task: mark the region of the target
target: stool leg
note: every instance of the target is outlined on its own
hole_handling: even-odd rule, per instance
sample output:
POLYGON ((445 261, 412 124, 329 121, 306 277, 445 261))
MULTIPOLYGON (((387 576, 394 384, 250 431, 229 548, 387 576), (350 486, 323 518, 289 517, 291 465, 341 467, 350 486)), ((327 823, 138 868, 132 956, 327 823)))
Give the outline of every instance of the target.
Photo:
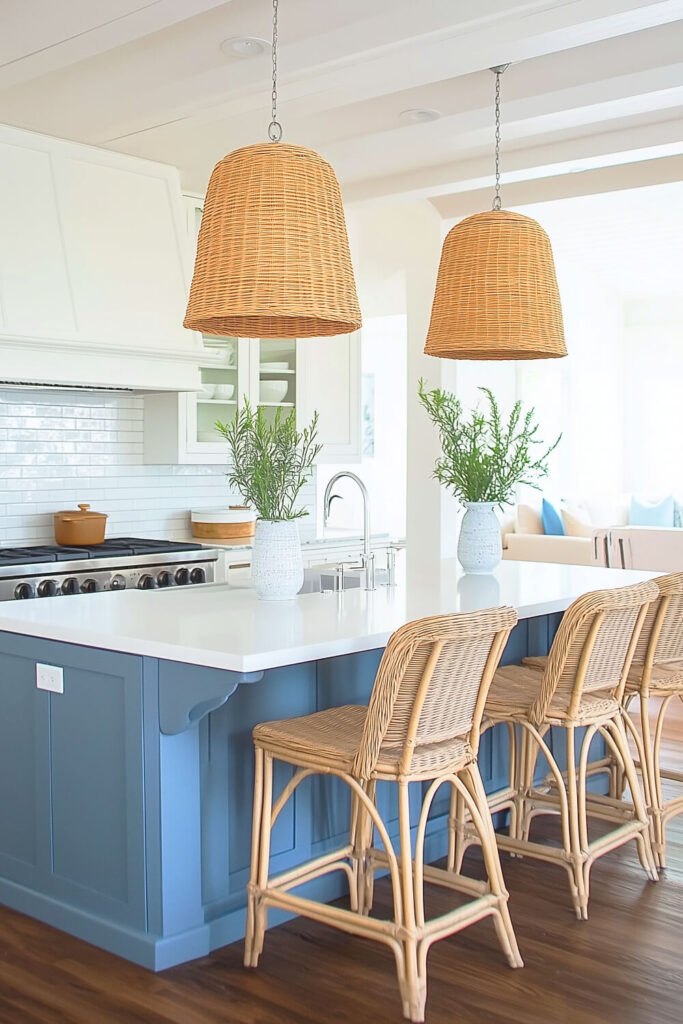
POLYGON ((522 745, 517 784, 517 838, 528 841, 533 816, 532 811, 528 805, 530 795, 533 789, 533 780, 535 767, 538 757, 538 749, 533 737, 527 730, 522 730, 522 745))
POLYGON ((511 967, 520 968, 523 964, 509 912, 508 905, 509 896, 505 885, 495 833, 486 794, 477 762, 460 773, 476 804, 480 820, 474 823, 480 833, 480 839, 491 892, 498 898, 497 911, 493 916, 496 932, 501 946, 511 967))
POLYGON ((256 967, 263 948, 265 931, 267 926, 267 909, 264 905, 261 896, 267 886, 269 871, 272 801, 273 759, 270 754, 263 752, 263 777, 260 825, 260 840, 258 847, 255 884, 250 884, 250 896, 253 900, 253 937, 250 947, 250 962, 247 966, 256 967))
POLYGON ((263 800, 263 749, 256 747, 255 752, 255 763, 253 805, 252 834, 250 879, 247 888, 247 913, 245 937, 244 966, 254 968, 257 964, 258 956, 254 954, 255 921, 257 896, 256 891, 261 838, 261 823, 263 800))
POLYGON ((520 788, 521 754, 518 749, 517 726, 509 721, 506 725, 508 736, 508 784, 514 791, 513 801, 509 809, 509 825, 508 832, 511 838, 519 838, 520 816, 520 788))
MULTIPOLYGON (((666 711, 673 696, 664 698, 658 713, 655 729, 654 743, 650 747, 649 738, 649 724, 647 698, 641 699, 641 722, 644 730, 647 729, 648 741, 645 757, 647 762, 650 782, 650 804, 655 855, 660 868, 666 868, 666 834, 663 818, 664 805, 661 780, 660 759, 661 741, 666 711)), ((645 747, 645 731, 643 734, 645 747)))
POLYGON ((465 828, 465 805, 463 797, 455 787, 451 784, 450 806, 448 820, 448 841, 447 870, 457 874, 461 871, 465 848, 464 836, 465 828))
MULTIPOLYGON (((354 848, 354 869, 355 891, 351 893, 351 909, 365 916, 369 914, 372 907, 374 890, 374 871, 370 856, 374 832, 372 819, 359 798, 353 793, 352 798, 352 825, 351 842, 354 848)), ((376 783, 371 780, 363 784, 368 798, 374 803, 375 799, 376 783)))
POLYGON ((423 886, 423 876, 413 878, 413 864, 410 828, 410 816, 408 782, 402 780, 398 781, 399 795, 400 879, 404 919, 402 923, 403 971, 399 971, 399 986, 402 998, 404 1016, 415 1024, 420 1024, 424 1021, 426 997, 426 970, 425 957, 418 955, 418 932, 416 924, 415 899, 415 886, 423 886))
POLYGON ((572 871, 570 886, 576 915, 579 920, 588 920, 588 899, 585 886, 584 864, 585 858, 580 837, 586 826, 584 821, 580 823, 580 817, 576 766, 575 729, 569 725, 566 729, 567 745, 567 784, 569 839, 569 847, 567 851, 572 871))
POLYGON ((622 756, 626 778, 631 792, 635 818, 646 826, 636 837, 639 859, 642 866, 651 881, 658 881, 659 878, 650 836, 650 824, 629 746, 624 724, 621 718, 617 718, 609 723, 610 732, 622 756))

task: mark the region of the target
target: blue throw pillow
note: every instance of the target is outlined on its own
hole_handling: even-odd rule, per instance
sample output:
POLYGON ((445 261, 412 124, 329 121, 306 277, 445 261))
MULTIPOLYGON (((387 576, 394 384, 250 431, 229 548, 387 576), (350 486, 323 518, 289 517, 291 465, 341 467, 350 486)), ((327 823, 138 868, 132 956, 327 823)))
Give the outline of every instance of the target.
POLYGON ((542 503, 542 523, 545 535, 564 536, 566 532, 563 521, 560 515, 553 505, 547 499, 543 498, 542 503))
POLYGON ((674 498, 670 495, 657 504, 648 504, 640 502, 635 498, 631 499, 629 519, 629 525, 637 526, 670 527, 674 526, 674 498))

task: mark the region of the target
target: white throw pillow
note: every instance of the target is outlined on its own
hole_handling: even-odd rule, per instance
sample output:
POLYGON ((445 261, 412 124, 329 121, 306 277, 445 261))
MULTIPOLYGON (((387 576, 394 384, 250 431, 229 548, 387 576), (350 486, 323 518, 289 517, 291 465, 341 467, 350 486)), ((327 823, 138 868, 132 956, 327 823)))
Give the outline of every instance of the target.
POLYGON ((622 526, 628 524, 630 501, 623 496, 611 497, 605 495, 583 499, 582 503, 588 512, 590 519, 594 526, 599 527, 622 526))
POLYGON ((540 509, 536 509, 529 505, 521 504, 517 506, 516 527, 516 533, 524 534, 543 535, 544 531, 540 509))
POLYGON ((561 508, 561 513, 565 529, 566 535, 574 537, 591 537, 594 529, 589 516, 586 510, 580 506, 570 506, 561 508))

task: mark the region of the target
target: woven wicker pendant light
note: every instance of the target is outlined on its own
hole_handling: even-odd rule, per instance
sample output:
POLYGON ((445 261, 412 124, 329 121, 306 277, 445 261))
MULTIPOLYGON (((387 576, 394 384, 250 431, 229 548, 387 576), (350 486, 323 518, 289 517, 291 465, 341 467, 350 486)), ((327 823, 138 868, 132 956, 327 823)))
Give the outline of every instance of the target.
POLYGON ((562 312, 550 241, 542 227, 532 218, 501 209, 499 156, 500 136, 500 78, 507 65, 492 68, 496 75, 496 187, 492 210, 469 217, 452 228, 444 241, 425 349, 426 354, 444 358, 494 360, 552 358, 566 356, 562 312))
POLYGON ((228 154, 215 166, 208 186, 198 240, 197 254, 184 326, 207 334, 264 338, 293 338, 337 335, 359 329, 361 321, 340 190, 333 168, 314 151, 281 142, 282 128, 277 119, 277 28, 278 0, 273 0, 273 62, 272 119, 268 129, 270 142, 248 146, 228 154))

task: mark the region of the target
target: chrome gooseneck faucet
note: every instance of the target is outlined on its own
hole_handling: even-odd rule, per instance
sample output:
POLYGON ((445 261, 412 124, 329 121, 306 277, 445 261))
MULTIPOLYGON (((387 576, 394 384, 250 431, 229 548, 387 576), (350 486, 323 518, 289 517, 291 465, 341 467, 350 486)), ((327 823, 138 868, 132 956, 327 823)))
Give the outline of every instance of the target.
POLYGON ((334 486, 339 479, 346 477, 355 482, 359 487, 363 501, 364 522, 363 537, 363 552, 361 559, 360 567, 364 569, 365 577, 365 590, 375 590, 375 557, 370 545, 370 517, 369 496, 365 484, 356 474, 348 471, 340 471, 331 478, 326 487, 324 497, 324 526, 327 527, 332 500, 342 496, 333 493, 334 486))

